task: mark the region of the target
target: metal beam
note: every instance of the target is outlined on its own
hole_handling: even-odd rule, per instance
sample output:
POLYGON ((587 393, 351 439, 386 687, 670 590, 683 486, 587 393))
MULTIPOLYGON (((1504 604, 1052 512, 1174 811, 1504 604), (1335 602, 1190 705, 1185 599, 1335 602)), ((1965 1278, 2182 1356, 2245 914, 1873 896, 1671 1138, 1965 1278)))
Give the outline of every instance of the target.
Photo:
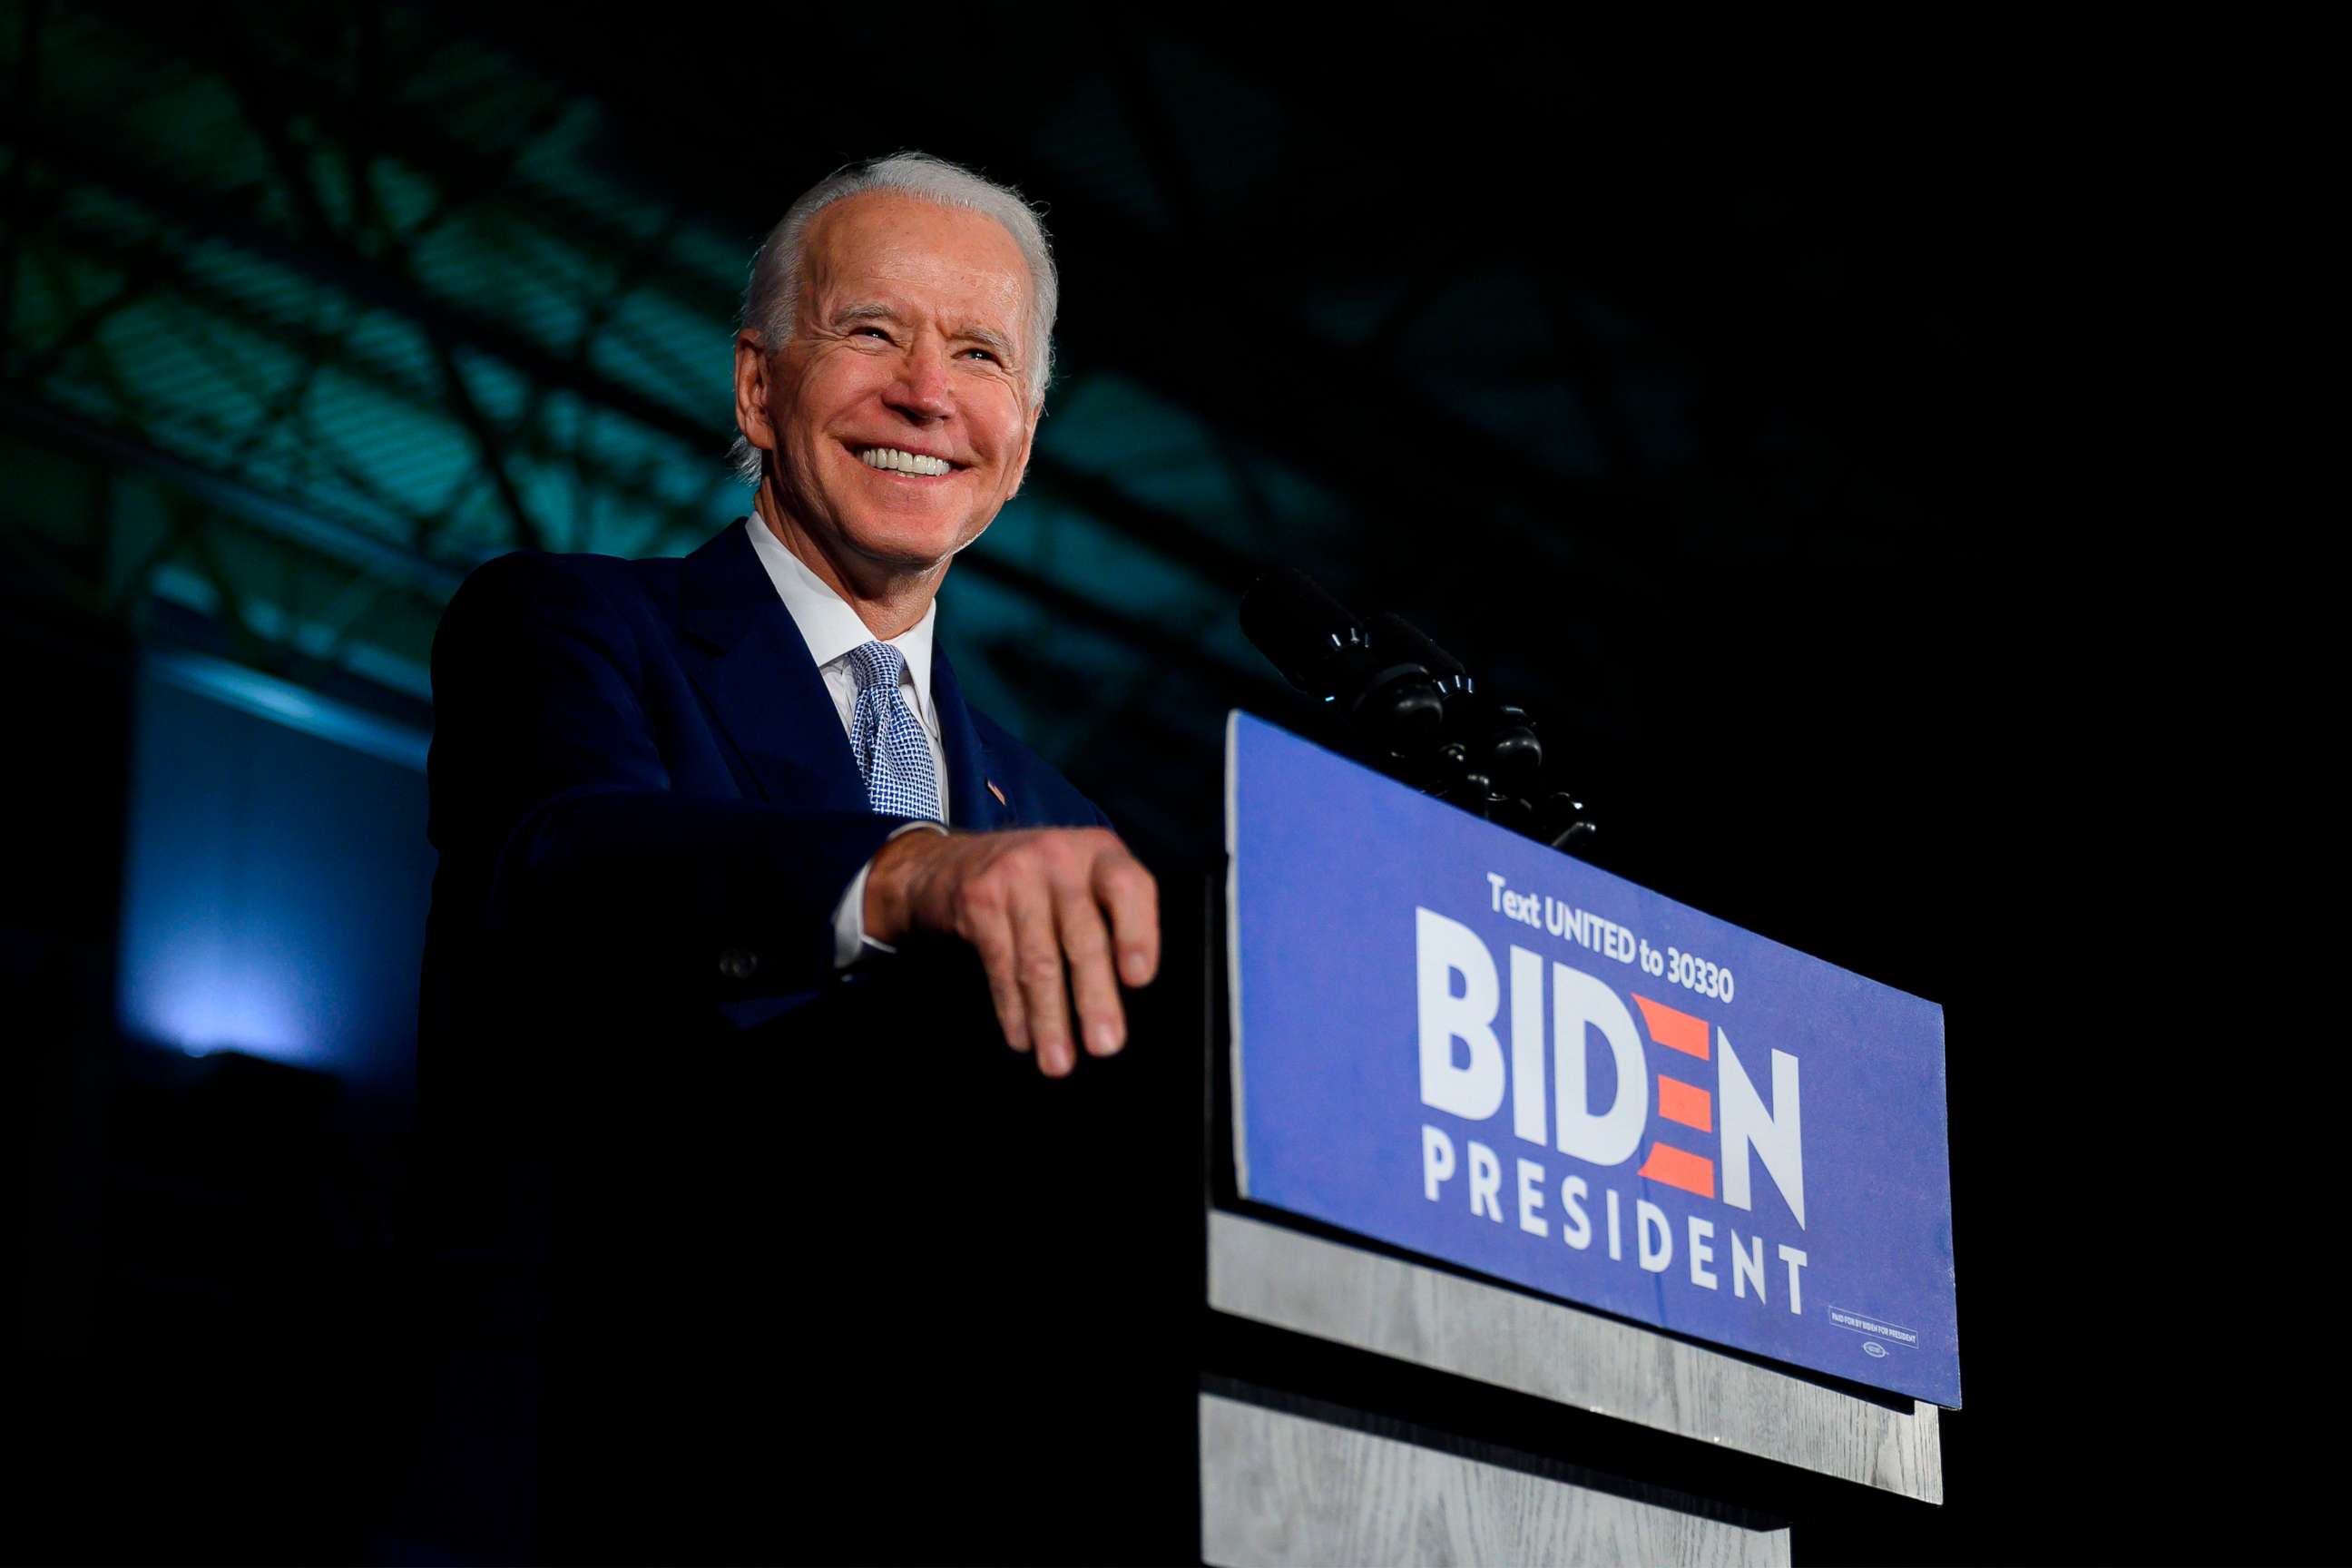
MULTIPOLYGON (((407 280, 384 276, 341 238, 325 247, 313 274, 428 326, 445 338, 500 358, 537 383, 565 386, 658 432, 704 447, 723 431, 511 330, 441 302, 407 280)), ((415 116, 398 118, 361 112, 324 78, 227 60, 223 40, 197 28, 184 39, 191 52, 226 72, 235 68, 243 89, 292 109, 338 135, 364 136, 371 144, 398 148, 401 158, 437 180, 450 180, 454 170, 478 172, 485 164, 480 149, 464 146, 415 116)), ((1136 543, 1179 560, 1229 590, 1239 590, 1264 563, 1190 519, 1159 509, 1046 457, 1033 463, 1034 481, 1064 496, 1136 543)), ((582 222, 583 215, 542 202, 513 204, 551 232, 594 253, 608 249, 625 254, 643 238, 620 226, 582 222)), ((226 237, 283 264, 299 265, 283 238, 241 217, 234 226, 214 226, 226 237)), ((680 269, 647 264, 643 271, 674 294, 693 298, 712 290, 709 279, 680 269)), ((119 164, 85 172, 146 201, 119 164)), ((184 206, 174 216, 194 221, 184 206)), ((1147 366, 1139 378, 1155 379, 1147 366)))
POLYGON ((103 428, 39 402, 11 394, 0 396, 0 423, 41 438, 74 447, 105 461, 140 468, 257 527, 329 558, 363 568, 439 604, 454 592, 463 574, 431 559, 384 542, 365 526, 334 519, 310 508, 294 505, 241 481, 223 476, 136 437, 103 428))

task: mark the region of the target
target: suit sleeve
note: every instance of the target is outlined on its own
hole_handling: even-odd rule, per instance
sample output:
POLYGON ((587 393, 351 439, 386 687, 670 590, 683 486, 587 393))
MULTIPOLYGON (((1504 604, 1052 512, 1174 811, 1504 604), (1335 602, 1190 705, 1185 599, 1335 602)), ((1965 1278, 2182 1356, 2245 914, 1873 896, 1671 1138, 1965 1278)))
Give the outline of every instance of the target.
POLYGON ((799 811, 755 801, 691 797, 674 790, 645 701, 641 654, 626 620, 585 572, 558 558, 524 552, 493 561, 470 576, 446 610, 432 654, 436 726, 429 761, 431 835, 455 893, 474 900, 483 938, 511 959, 718 1001, 817 989, 835 973, 832 916, 845 886, 904 818, 864 813, 799 811))

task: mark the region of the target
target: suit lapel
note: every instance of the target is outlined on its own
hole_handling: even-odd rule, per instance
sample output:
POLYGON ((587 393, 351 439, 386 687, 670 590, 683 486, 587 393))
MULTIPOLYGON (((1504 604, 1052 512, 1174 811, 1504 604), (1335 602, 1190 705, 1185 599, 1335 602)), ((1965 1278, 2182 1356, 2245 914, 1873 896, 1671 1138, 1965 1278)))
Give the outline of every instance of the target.
POLYGON ((740 521, 697 549, 683 563, 679 624, 690 645, 684 663, 761 797, 770 802, 822 810, 867 810, 864 787, 835 710, 804 642, 760 561, 740 521))
POLYGON ((989 787, 993 764, 963 699, 951 665, 935 634, 931 658, 931 695, 940 721, 949 784, 950 811, 954 827, 982 831, 1019 825, 1018 812, 998 799, 989 787))

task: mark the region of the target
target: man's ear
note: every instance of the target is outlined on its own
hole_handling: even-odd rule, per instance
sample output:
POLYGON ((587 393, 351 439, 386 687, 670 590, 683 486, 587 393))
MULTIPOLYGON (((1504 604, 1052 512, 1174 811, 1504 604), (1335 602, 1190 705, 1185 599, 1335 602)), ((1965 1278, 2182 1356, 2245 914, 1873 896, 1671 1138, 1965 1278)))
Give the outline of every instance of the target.
POLYGON ((739 430, 752 447, 773 451, 777 440, 768 412, 769 357, 759 332, 748 329, 739 331, 735 340, 734 384, 736 417, 739 430))

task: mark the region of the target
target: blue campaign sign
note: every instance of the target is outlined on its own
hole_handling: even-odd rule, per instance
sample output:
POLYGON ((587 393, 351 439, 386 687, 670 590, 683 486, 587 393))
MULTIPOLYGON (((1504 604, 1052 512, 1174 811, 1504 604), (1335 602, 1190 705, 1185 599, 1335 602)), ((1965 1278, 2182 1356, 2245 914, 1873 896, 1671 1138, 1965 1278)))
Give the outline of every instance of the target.
POLYGON ((1954 1408, 1960 1405, 1941 1008, 1695 910, 1445 805, 1238 712, 1227 735, 1228 899, 1237 1177, 1244 1196, 1528 1288, 1662 1328, 1954 1408))

